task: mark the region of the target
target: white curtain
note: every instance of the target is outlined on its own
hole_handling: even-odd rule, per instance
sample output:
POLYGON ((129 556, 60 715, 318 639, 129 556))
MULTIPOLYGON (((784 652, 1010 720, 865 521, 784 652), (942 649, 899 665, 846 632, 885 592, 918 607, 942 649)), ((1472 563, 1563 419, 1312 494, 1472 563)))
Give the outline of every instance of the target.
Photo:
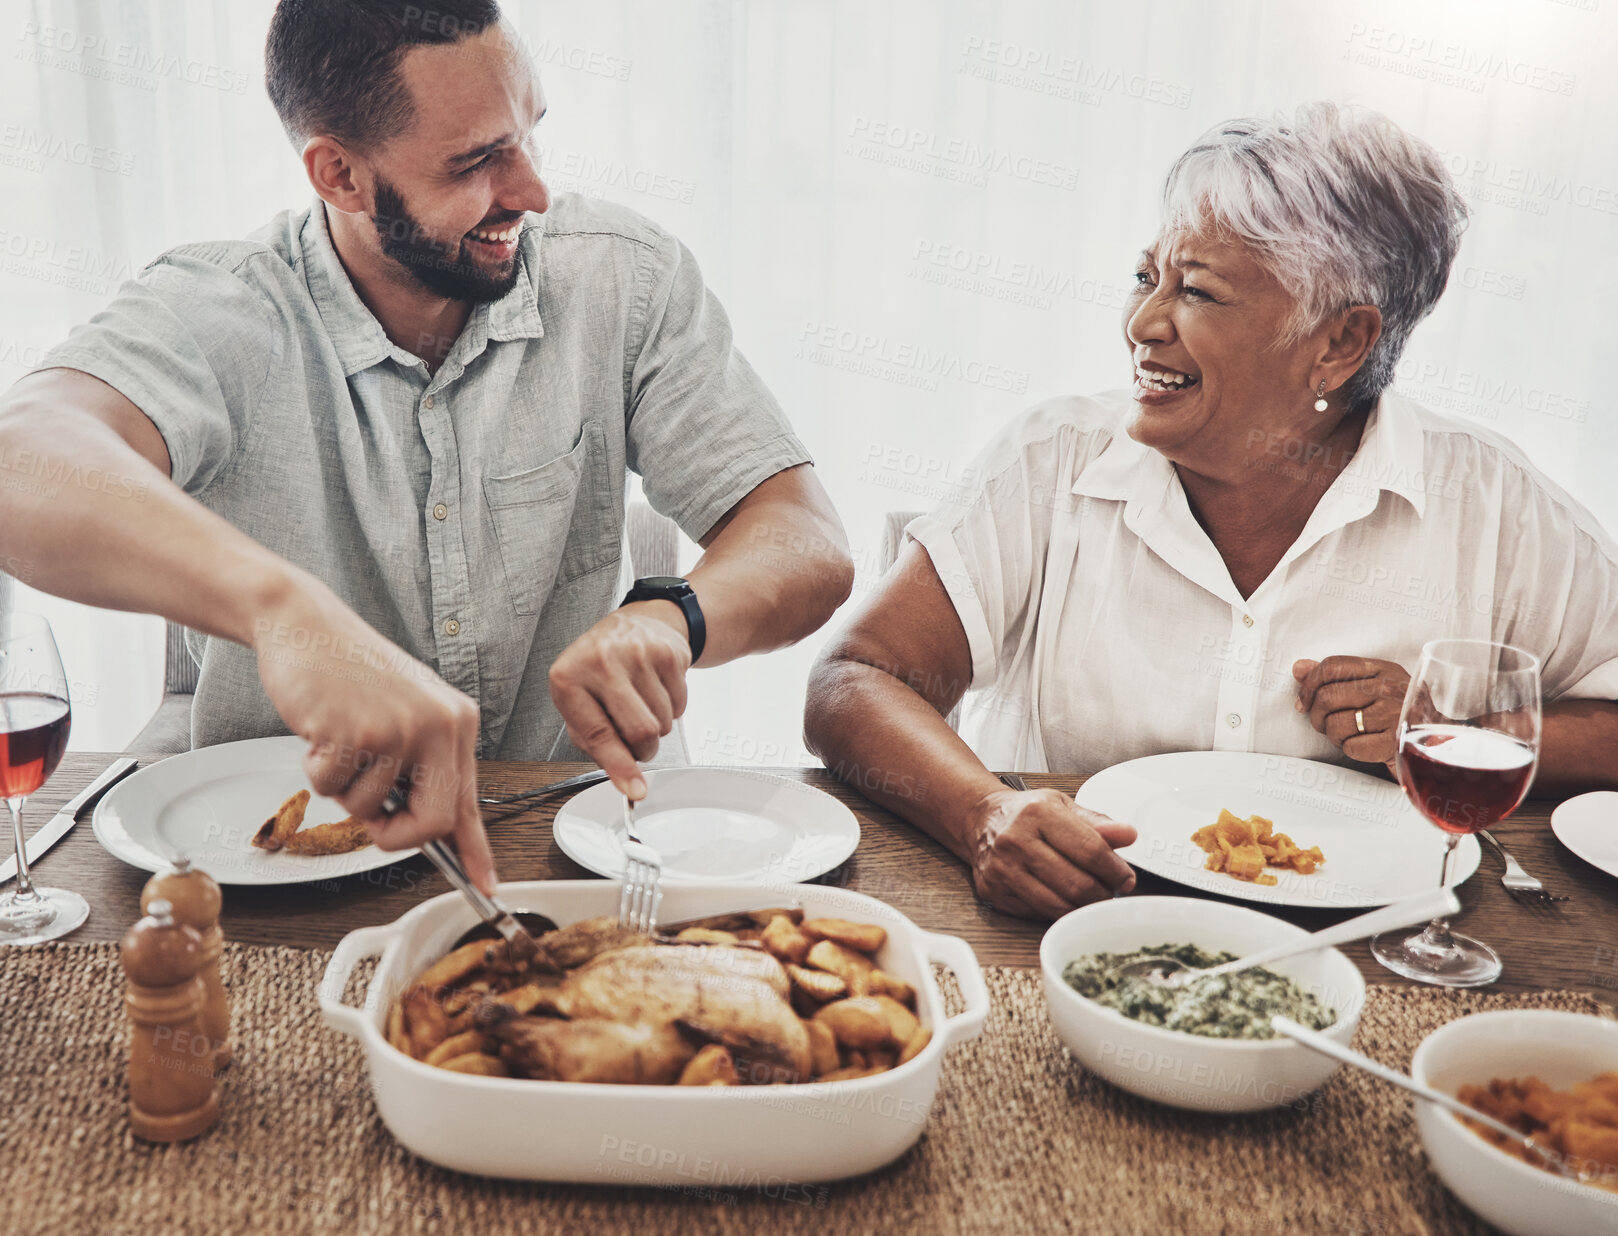
MULTIPOLYGON (((1507 435, 1612 527, 1618 524, 1605 337, 1618 305, 1618 92, 1609 58, 1618 41, 1618 6, 1593 0, 1220 0, 968 2, 964 0, 511 0, 506 6, 539 63, 551 110, 540 131, 553 187, 619 200, 668 226, 690 245, 731 314, 740 344, 791 413, 847 523, 860 572, 856 601, 875 583, 886 511, 924 508, 961 481, 973 454, 995 427, 1040 397, 1116 387, 1128 379, 1118 311, 1134 254, 1153 232, 1160 179, 1175 154, 1213 122, 1321 97, 1373 105, 1440 148, 1475 210, 1446 298, 1413 338, 1399 377, 1404 391, 1476 427, 1507 435)), ((172 244, 245 232, 310 194, 262 89, 262 50, 269 0, 32 1, 0 23, 0 381, 9 381, 112 294, 120 277, 172 244)), ((799 763, 802 684, 823 635, 792 651, 697 675, 686 726, 697 761, 799 763)), ((95 704, 75 714, 74 745, 113 748, 130 737, 157 700, 160 624, 19 596, 55 615, 72 675, 99 688, 95 704)))

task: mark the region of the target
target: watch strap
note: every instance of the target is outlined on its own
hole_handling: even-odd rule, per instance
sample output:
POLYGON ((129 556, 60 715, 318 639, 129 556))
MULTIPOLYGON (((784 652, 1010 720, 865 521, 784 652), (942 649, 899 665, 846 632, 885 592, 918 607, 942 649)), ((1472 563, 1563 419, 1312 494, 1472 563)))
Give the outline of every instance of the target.
POLYGON ((706 622, 694 591, 687 581, 681 580, 675 585, 650 585, 644 580, 637 580, 620 604, 649 600, 669 600, 680 607, 687 623, 692 665, 699 660, 706 643, 706 622))

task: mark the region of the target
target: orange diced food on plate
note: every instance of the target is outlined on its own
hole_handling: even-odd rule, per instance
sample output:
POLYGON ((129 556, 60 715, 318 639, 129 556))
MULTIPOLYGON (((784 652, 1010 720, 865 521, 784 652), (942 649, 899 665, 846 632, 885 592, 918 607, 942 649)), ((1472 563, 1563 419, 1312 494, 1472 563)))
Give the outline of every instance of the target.
POLYGON ((1255 843, 1236 847, 1227 858, 1226 869, 1230 874, 1244 880, 1254 881, 1265 868, 1265 859, 1262 851, 1255 843))
POLYGON ((1317 845, 1305 851, 1299 851, 1292 856, 1289 864, 1293 870, 1305 875, 1313 873, 1324 860, 1323 854, 1317 845))
POLYGON ((1311 875, 1325 860, 1319 846, 1303 849, 1287 834, 1275 831, 1273 821, 1256 814, 1245 820, 1222 808, 1216 823, 1196 829, 1190 840, 1208 855, 1204 870, 1222 871, 1236 878, 1268 886, 1275 886, 1279 880, 1265 871, 1266 866, 1311 875))
POLYGON ((1221 817, 1217 825, 1217 837, 1222 845, 1227 845, 1231 848, 1254 844, 1256 840, 1252 830, 1246 821, 1240 820, 1226 812, 1221 817))

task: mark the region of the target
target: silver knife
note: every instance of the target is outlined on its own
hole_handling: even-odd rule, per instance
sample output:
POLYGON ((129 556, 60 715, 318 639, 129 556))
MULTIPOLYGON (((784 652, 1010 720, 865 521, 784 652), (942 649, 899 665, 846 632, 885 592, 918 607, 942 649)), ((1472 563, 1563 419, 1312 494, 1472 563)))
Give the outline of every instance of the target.
MULTIPOLYGON (((124 757, 113 762, 88 786, 70 801, 44 826, 27 839, 24 850, 30 868, 69 831, 73 828, 78 812, 138 766, 138 761, 132 758, 124 757)), ((17 877, 17 863, 14 855, 0 865, 0 885, 17 877)))
POLYGON ((609 774, 598 769, 582 774, 573 776, 533 789, 500 797, 480 797, 478 800, 481 805, 492 806, 500 806, 540 797, 544 797, 567 790, 593 785, 607 779, 609 774))

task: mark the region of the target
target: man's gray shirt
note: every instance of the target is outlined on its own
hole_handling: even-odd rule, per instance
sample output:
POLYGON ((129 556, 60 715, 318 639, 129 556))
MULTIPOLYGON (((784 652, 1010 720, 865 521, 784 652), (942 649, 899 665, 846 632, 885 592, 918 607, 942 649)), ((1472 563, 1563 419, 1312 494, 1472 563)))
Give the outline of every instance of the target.
MULTIPOLYGON (((73 367, 109 383, 139 407, 164 436, 176 484, 254 539, 323 580, 366 621, 481 705, 481 757, 547 759, 563 729, 549 694, 547 671, 558 653, 614 607, 624 525, 626 468, 640 473, 649 502, 697 540, 758 483, 809 458, 769 391, 733 346, 728 319, 681 242, 651 222, 620 206, 559 194, 549 212, 524 220, 516 286, 500 300, 478 305, 437 373, 389 340, 352 285, 333 247, 323 205, 281 214, 249 239, 185 245, 163 254, 123 287, 111 304, 45 357, 39 368, 73 367)), ((191 720, 194 746, 287 732, 262 689, 251 650, 192 632, 189 645, 201 668, 191 720)))

